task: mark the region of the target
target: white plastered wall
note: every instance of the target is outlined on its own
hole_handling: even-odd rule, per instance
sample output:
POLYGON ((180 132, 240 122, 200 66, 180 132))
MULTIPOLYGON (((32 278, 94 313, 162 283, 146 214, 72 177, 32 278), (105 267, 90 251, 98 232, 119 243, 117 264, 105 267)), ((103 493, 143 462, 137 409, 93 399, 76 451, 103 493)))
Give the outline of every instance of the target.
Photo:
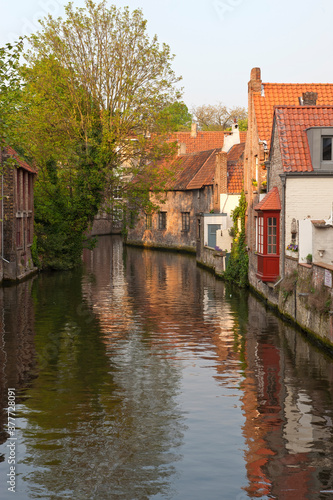
MULTIPOLYGON (((287 176, 286 191, 286 214, 285 229, 286 227, 285 241, 286 247, 291 241, 291 233, 292 219, 295 218, 299 223, 299 233, 298 237, 299 251, 299 262, 305 262, 305 258, 310 252, 312 255, 312 225, 310 221, 312 219, 316 220, 327 219, 331 216, 332 205, 333 201, 333 177, 321 177, 306 177, 302 178, 298 177, 292 178, 287 176), (306 225, 301 222, 305 220, 309 220, 306 225)), ((313 256, 314 260, 317 256, 313 256)))

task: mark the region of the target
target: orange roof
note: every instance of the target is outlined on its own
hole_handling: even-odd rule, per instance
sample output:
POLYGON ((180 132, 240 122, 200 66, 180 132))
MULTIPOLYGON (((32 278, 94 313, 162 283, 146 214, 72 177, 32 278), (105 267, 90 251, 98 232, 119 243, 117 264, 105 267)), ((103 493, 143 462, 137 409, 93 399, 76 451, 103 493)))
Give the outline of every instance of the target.
POLYGON ((186 154, 191 154, 196 152, 205 151, 217 148, 223 148, 224 139, 225 135, 230 135, 232 132, 220 131, 198 131, 196 137, 192 137, 190 131, 186 132, 177 132, 170 137, 170 141, 175 141, 186 144, 186 154))
POLYGON ((10 147, 6 147, 6 150, 9 155, 14 158, 19 167, 20 167, 32 173, 36 173, 36 172, 27 162, 22 159, 14 149, 10 147))
POLYGON ((243 160, 245 145, 245 143, 241 143, 233 146, 229 151, 227 155, 227 165, 228 179, 227 183, 228 193, 241 193, 244 186, 244 177, 243 160))
POLYGON ((268 192, 261 202, 257 204, 254 208, 257 211, 280 210, 281 210, 281 204, 279 194, 277 187, 275 187, 270 191, 268 192))
POLYGON ((275 108, 275 116, 276 124, 279 134, 279 141, 283 167, 285 172, 300 172, 313 171, 310 152, 306 130, 311 127, 318 127, 333 126, 333 106, 284 106, 275 108))
POLYGON ((262 83, 262 93, 254 93, 253 98, 259 138, 259 140, 266 140, 269 148, 272 129, 274 106, 283 106, 281 105, 295 106, 299 106, 299 99, 304 92, 315 92, 318 94, 317 105, 333 105, 333 84, 318 84, 313 83, 299 84, 267 83, 262 83))
POLYGON ((239 132, 240 134, 240 142, 243 143, 243 142, 245 143, 246 142, 247 132, 248 131, 241 131, 239 132))

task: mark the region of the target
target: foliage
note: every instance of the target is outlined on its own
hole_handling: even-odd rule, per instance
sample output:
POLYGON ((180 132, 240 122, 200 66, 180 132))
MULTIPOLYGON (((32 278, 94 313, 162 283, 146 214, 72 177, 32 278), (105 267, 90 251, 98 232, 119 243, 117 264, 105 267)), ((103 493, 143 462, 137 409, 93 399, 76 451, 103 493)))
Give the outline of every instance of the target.
POLYGON ((295 271, 291 273, 286 275, 283 279, 280 284, 280 289, 284 300, 285 302, 288 298, 293 292, 295 290, 298 279, 298 275, 297 271, 295 271))
POLYGON ((312 254, 308 254, 306 257, 306 261, 311 263, 312 261, 312 254))
POLYGON ((310 308, 314 309, 320 313, 328 313, 331 307, 332 298, 329 289, 323 286, 319 289, 312 289, 307 298, 307 303, 310 308))
POLYGON ((202 130, 226 130, 236 121, 240 122, 243 130, 246 125, 247 128, 247 113, 245 108, 237 106, 232 108, 229 108, 221 103, 214 105, 204 105, 193 107, 192 112, 195 116, 198 122, 199 126, 202 130))
POLYGON ((225 280, 236 283, 239 287, 244 287, 248 286, 248 256, 246 246, 245 224, 247 203, 244 192, 242 192, 238 205, 234 210, 232 214, 233 220, 233 228, 234 236, 230 259, 226 270, 224 274, 225 280))
POLYGON ((79 262, 86 232, 106 196, 107 202, 102 209, 120 212, 129 201, 135 205, 150 205, 148 191, 153 181, 155 191, 162 190, 165 179, 160 180, 150 165, 155 165, 159 158, 173 156, 175 145, 165 143, 163 134, 171 128, 181 126, 188 119, 186 106, 178 100, 181 93, 175 88, 178 80, 170 66, 173 58, 167 45, 160 46, 156 36, 149 38, 141 10, 118 9, 113 5, 108 8, 105 0, 97 4, 87 0, 84 8, 74 8, 72 3, 66 5, 66 19, 48 17, 41 22, 42 30, 30 38, 31 48, 25 55, 27 64, 21 69, 25 84, 23 99, 26 110, 24 115, 25 121, 20 127, 20 141, 26 153, 38 167, 35 204, 36 230, 40 260, 44 267, 61 268, 72 267, 79 262), (135 186, 130 182, 133 177, 148 170, 153 176, 143 175, 135 186))
POLYGON ((18 41, 13 44, 7 43, 4 47, 0 47, 0 140, 9 143, 13 133, 13 129, 18 128, 19 124, 20 116, 19 112, 20 108, 20 100, 22 88, 22 84, 19 72, 19 60, 23 47, 24 38, 20 37, 18 41))
POLYGON ((168 131, 185 131, 191 129, 192 117, 185 103, 177 101, 165 107, 160 113, 160 115, 157 121, 159 127, 168 131))

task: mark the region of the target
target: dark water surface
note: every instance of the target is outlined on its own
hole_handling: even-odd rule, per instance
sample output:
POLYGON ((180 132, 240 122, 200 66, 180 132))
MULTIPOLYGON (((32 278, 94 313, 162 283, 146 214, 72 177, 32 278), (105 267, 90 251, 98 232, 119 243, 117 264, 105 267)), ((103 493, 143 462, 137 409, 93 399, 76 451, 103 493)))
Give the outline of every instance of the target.
POLYGON ((197 266, 194 259, 188 256, 123 247, 120 238, 103 237, 94 251, 84 253, 84 271, 42 275, 19 285, 0 289, 0 391, 2 411, 0 415, 0 499, 118 499, 241 500, 249 498, 306 499, 333 499, 333 403, 333 362, 306 342, 295 330, 279 320, 252 296, 231 289, 197 266), (16 398, 15 433, 8 436, 8 388, 13 388, 16 398), (15 493, 9 491, 10 458, 15 458, 15 493))

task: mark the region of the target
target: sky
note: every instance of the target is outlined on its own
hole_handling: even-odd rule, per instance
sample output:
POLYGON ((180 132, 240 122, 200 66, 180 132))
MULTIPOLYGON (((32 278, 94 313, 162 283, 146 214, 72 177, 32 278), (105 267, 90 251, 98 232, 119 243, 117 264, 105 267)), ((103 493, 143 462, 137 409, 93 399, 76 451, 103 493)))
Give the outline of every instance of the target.
MULTIPOLYGON (((183 98, 189 109, 204 104, 216 104, 221 102, 227 106, 247 106, 247 85, 252 67, 260 67, 263 82, 303 83, 308 82, 333 83, 333 64, 327 65, 327 56, 331 61, 333 8, 333 0, 124 0, 106 1, 121 7, 127 6, 132 10, 140 7, 147 22, 150 36, 156 34, 160 42, 168 43, 174 56, 173 67, 177 75, 182 76, 183 98)), ((50 14, 55 17, 64 16, 64 0, 0 0, 0 46, 38 30, 38 19, 50 14)), ((84 0, 73 0, 74 6, 84 7, 84 0)))

